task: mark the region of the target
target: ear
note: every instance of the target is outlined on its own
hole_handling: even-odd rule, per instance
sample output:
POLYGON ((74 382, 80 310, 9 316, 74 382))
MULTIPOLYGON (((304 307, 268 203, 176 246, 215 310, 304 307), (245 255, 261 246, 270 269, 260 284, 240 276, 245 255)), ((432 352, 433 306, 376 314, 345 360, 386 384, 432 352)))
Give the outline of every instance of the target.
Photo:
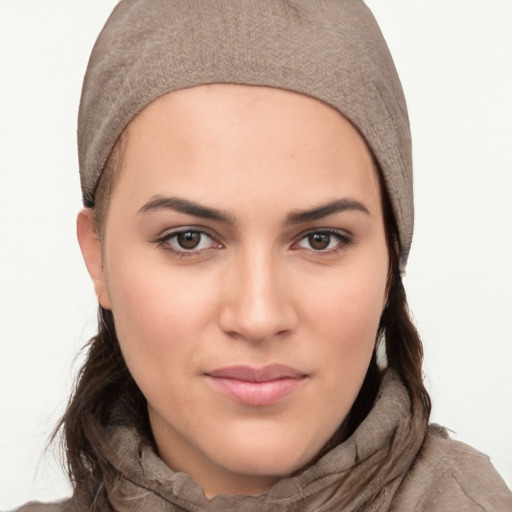
POLYGON ((101 306, 106 309, 111 309, 111 303, 106 284, 102 262, 102 254, 100 240, 95 227, 94 218, 94 210, 90 208, 84 208, 79 213, 77 217, 77 237, 86 266, 93 283, 96 295, 101 306))

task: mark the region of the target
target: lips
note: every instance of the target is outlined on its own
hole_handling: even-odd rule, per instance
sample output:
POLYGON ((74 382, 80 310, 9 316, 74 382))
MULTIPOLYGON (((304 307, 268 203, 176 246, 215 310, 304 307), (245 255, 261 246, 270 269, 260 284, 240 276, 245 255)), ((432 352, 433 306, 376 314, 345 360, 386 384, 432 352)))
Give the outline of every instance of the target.
POLYGON ((234 401, 245 405, 258 406, 272 405, 295 391, 308 376, 304 373, 289 366, 278 364, 274 364, 261 368, 254 368, 240 365, 221 368, 210 371, 205 374, 209 382, 215 389, 234 401))

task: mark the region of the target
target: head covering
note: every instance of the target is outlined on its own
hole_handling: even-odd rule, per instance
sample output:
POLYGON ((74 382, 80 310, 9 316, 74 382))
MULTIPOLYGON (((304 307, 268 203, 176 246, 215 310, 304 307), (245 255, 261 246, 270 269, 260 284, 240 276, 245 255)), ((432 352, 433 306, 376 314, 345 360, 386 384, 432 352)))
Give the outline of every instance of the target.
POLYGON ((172 91, 209 83, 228 83, 277 87, 314 97, 334 107, 357 127, 369 146, 382 172, 399 232, 402 268, 407 260, 413 234, 413 200, 411 142, 406 102, 394 64, 383 36, 371 12, 361 0, 121 0, 108 19, 93 48, 83 86, 78 123, 78 143, 81 184, 85 205, 92 206, 99 178, 116 140, 135 115, 159 97, 172 91))

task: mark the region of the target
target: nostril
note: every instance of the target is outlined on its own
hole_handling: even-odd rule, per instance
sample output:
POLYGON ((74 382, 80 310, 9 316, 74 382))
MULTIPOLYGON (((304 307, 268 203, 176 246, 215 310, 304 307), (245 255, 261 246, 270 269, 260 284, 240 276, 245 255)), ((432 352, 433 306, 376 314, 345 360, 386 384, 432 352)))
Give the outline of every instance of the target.
POLYGON ((292 311, 287 314, 283 311, 264 315, 251 315, 246 311, 233 308, 226 308, 221 315, 219 319, 220 328, 230 337, 234 339, 247 340, 253 342, 262 342, 269 339, 276 339, 286 337, 295 329, 296 323, 295 316, 292 311))

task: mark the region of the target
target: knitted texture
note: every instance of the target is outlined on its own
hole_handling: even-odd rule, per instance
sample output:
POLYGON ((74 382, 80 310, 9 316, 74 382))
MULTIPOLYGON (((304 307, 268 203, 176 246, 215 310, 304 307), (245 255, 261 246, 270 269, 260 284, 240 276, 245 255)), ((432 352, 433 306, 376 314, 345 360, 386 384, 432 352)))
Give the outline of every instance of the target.
POLYGON ((276 87, 308 95, 329 104, 350 120, 364 137, 382 172, 399 232, 402 268, 407 260, 413 234, 413 197, 410 129, 406 104, 401 85, 387 45, 371 12, 361 0, 122 0, 116 7, 103 29, 92 51, 83 87, 78 124, 78 142, 81 183, 85 205, 92 205, 99 178, 117 138, 138 112, 164 94, 181 89, 209 83, 228 83, 276 87))

